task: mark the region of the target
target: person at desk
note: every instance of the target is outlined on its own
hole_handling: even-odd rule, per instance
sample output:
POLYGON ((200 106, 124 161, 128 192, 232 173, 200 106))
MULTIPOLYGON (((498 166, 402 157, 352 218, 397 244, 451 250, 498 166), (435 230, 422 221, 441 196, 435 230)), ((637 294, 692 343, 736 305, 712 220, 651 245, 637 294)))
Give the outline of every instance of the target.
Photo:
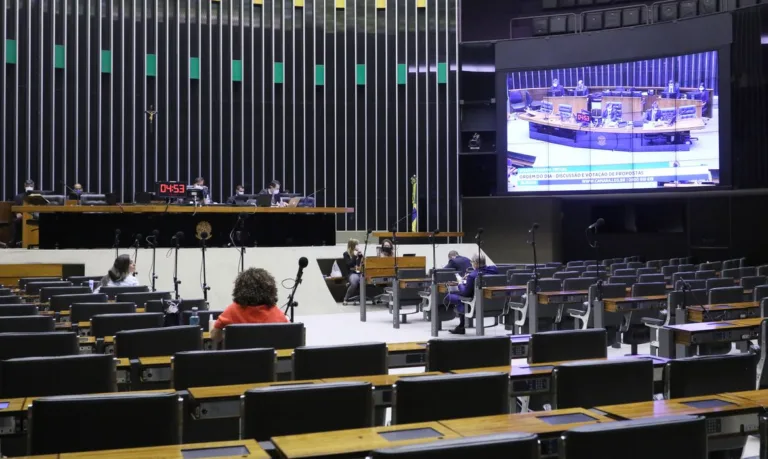
POLYGON ((603 110, 602 117, 602 124, 605 125, 615 126, 616 123, 621 120, 621 116, 614 108, 613 104, 607 104, 605 109, 603 110))
POLYGON ((702 105, 702 113, 707 110, 706 109, 708 104, 709 98, 709 91, 706 90, 705 83, 702 81, 698 87, 699 98, 700 98, 702 105))
POLYGON ((268 271, 260 268, 249 268, 238 275, 235 281, 232 295, 233 301, 221 314, 215 322, 211 334, 211 338, 216 345, 224 339, 223 331, 225 327, 231 324, 258 323, 287 323, 288 320, 283 312, 276 305, 278 297, 275 279, 268 271))
POLYGON ((484 255, 474 254, 471 259, 471 263, 474 270, 469 272, 461 283, 459 283, 457 292, 447 294, 445 301, 449 307, 455 307, 459 318, 459 324, 455 329, 448 331, 452 334, 465 334, 465 307, 461 300, 462 297, 473 298, 475 290, 475 281, 479 273, 488 274, 498 274, 498 270, 496 266, 486 266, 486 259, 484 255))
POLYGON ((583 80, 580 79, 574 89, 574 94, 578 96, 582 96, 587 94, 588 91, 587 88, 584 84, 583 80))
POLYGON ((394 247, 393 242, 389 239, 384 239, 381 243, 380 251, 379 256, 382 257, 392 257, 394 253, 394 247))
MULTIPOLYGON (((12 229, 13 233, 11 236, 11 247, 21 246, 23 223, 23 215, 20 213, 16 213, 14 217, 13 225, 12 229)), ((34 190, 35 182, 28 178, 24 183, 24 191, 14 196, 14 206, 20 206, 24 205, 24 200, 28 193, 34 190)))
POLYGON ((675 99, 679 98, 680 93, 679 84, 674 82, 673 80, 669 80, 668 85, 662 93, 662 97, 667 98, 671 98, 675 99))
POLYGON ((243 196, 244 194, 244 189, 243 185, 237 185, 235 189, 235 193, 227 199, 226 203, 229 205, 234 205, 238 199, 238 196, 243 196))
POLYGON ((281 200, 280 194, 280 190, 281 186, 280 182, 276 180, 272 180, 267 188, 263 189, 259 194, 263 195, 267 194, 272 196, 272 205, 275 206, 283 207, 286 205, 281 200))
POLYGON ((190 188, 199 189, 203 190, 203 204, 211 204, 210 194, 208 188, 205 184, 205 181, 203 177, 197 177, 194 181, 190 188))
POLYGON ((343 304, 346 304, 359 290, 361 280, 360 273, 360 269, 363 259, 363 253, 358 249, 359 241, 356 239, 349 239, 347 249, 343 254, 343 258, 348 270, 348 288, 344 296, 343 304))
POLYGON ((454 269, 459 274, 463 276, 471 266, 471 261, 469 258, 462 256, 455 250, 451 250, 448 255, 449 260, 448 264, 445 265, 444 269, 454 269))
POLYGON ((658 101, 653 101, 651 109, 646 112, 645 120, 646 122, 655 123, 661 119, 661 112, 658 107, 658 101))
POLYGON ((135 274, 135 264, 127 254, 119 255, 119 256, 115 260, 113 266, 101 280, 99 285, 94 292, 97 293, 100 288, 108 286, 110 287, 127 286, 136 286, 140 284, 135 274))
POLYGON ((549 90, 551 96, 563 96, 564 92, 564 91, 563 87, 559 85, 559 81, 556 77, 552 80, 552 84, 549 90))

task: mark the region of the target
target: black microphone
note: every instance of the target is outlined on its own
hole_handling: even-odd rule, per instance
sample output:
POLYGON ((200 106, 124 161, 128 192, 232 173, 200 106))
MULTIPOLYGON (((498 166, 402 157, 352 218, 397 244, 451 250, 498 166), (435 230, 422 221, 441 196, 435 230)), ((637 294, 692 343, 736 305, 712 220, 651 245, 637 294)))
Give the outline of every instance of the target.
POLYGON ((366 235, 370 235, 373 231, 373 229, 367 229, 366 231, 366 235))
POLYGON ((200 232, 201 240, 204 244, 204 241, 208 238, 209 234, 206 232, 200 232))
POLYGON ((141 233, 137 233, 135 237, 134 244, 136 247, 140 247, 140 242, 142 238, 143 237, 141 233))
POLYGON ((475 236, 475 240, 479 240, 480 236, 483 234, 484 230, 483 228, 478 228, 475 236))
POLYGON ((539 229, 539 224, 537 223, 533 223, 531 227, 528 232, 531 233, 539 229))
POLYGON ((438 229, 434 229, 431 233, 433 237, 438 235, 439 233, 440 235, 440 230, 438 229))
MULTIPOLYGON (((306 198, 304 199, 312 197, 318 193, 326 190, 326 188, 324 187, 314 191, 314 192, 304 197, 306 198)), ((282 191, 287 192, 287 190, 284 190, 282 191)))
POLYGON ((598 228, 604 224, 605 222, 606 221, 602 218, 599 218, 592 224, 588 227, 588 229, 593 230, 598 228))
POLYGON ((179 230, 172 238, 172 240, 180 241, 184 239, 184 233, 180 231, 179 230))
POLYGON ((399 226, 399 223, 403 221, 410 216, 410 214, 406 214, 406 215, 399 219, 397 221, 392 227, 391 232, 394 233, 397 231, 397 227, 399 226))
POLYGON ((302 279, 303 271, 308 265, 308 259, 305 257, 301 257, 298 262, 299 266, 297 274, 295 281, 297 283, 301 283, 302 279))
POLYGON ((119 246, 119 237, 121 233, 121 231, 120 229, 116 229, 115 232, 115 247, 119 246))

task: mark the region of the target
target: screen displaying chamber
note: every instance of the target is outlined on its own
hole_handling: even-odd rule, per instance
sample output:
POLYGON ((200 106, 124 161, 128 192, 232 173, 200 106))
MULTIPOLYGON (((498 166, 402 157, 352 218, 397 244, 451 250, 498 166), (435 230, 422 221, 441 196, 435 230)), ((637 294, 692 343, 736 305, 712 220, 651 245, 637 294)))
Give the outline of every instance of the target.
POLYGON ((719 167, 718 54, 714 51, 668 57, 588 66, 510 72, 506 74, 506 134, 507 192, 669 188, 719 185, 719 167))

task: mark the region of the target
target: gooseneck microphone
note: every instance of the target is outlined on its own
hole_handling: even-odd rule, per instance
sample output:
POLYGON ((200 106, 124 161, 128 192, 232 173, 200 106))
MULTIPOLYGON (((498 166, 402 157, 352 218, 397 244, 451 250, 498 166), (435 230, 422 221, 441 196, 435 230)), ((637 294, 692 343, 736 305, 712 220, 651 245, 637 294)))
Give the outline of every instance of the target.
POLYGON ((480 227, 482 228, 478 228, 475 236, 475 240, 478 241, 483 233, 484 232, 484 228, 480 227))
POLYGON ((531 227, 528 232, 531 233, 532 233, 539 229, 539 224, 537 223, 533 223, 531 227))
POLYGON ((299 285, 302 281, 303 271, 309 264, 307 257, 301 257, 298 262, 298 271, 290 294, 286 306, 286 312, 291 311, 289 316, 290 322, 294 323, 294 308, 298 306, 298 303, 294 299, 296 291, 299 285))
POLYGON ((119 229, 115 229, 114 235, 115 233, 114 243, 113 247, 115 248, 116 258, 119 256, 119 247, 121 230, 119 229))
POLYGON ((603 218, 598 218, 595 222, 588 227, 588 229, 593 230, 594 230, 604 225, 605 221, 603 218))

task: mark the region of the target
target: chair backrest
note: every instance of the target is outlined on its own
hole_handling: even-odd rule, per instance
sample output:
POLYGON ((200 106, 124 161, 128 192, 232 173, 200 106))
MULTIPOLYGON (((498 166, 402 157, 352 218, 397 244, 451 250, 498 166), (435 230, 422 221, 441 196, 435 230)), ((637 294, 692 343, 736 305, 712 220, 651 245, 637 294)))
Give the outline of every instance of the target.
POLYGON ((265 441, 275 436, 370 427, 373 425, 373 392, 371 383, 355 382, 337 383, 283 385, 249 390, 243 395, 241 407, 241 438, 265 441))
POLYGON ((85 285, 85 286, 89 285, 89 281, 94 281, 95 286, 99 285, 99 283, 103 276, 68 276, 65 280, 72 282, 72 284, 76 286, 85 285))
POLYGON ((744 297, 744 292, 742 287, 738 286, 732 287, 722 287, 710 289, 708 293, 709 297, 709 304, 717 304, 743 301, 744 297))
POLYGON ((374 459, 462 459, 470 457, 476 457, 486 459, 539 459, 538 437, 534 434, 518 433, 505 433, 490 435, 469 437, 452 440, 443 440, 429 443, 374 450, 370 457, 374 459))
MULTIPOLYGON (((753 292, 753 300, 759 302, 764 298, 768 297, 768 285, 759 285, 754 287, 753 292)), ((0 315, 4 315, 2 307, 0 307, 0 315)))
POLYGON ((634 269, 639 269, 645 266, 643 262, 635 261, 631 261, 627 263, 627 268, 634 269))
POLYGON ((666 292, 666 282, 660 282, 638 283, 633 285, 631 293, 633 297, 649 296, 654 295, 664 295, 666 292))
POLYGON ((601 358, 607 358, 607 333, 605 329, 585 329, 581 330, 566 330, 541 332, 532 334, 529 345, 528 362, 532 364, 540 363, 601 358))
POLYGON ((768 277, 764 276, 744 276, 741 278, 740 285, 745 289, 754 289, 755 287, 764 285, 768 283, 768 277))
POLYGON ((54 311, 62 311, 69 310, 70 306, 75 303, 80 303, 99 302, 101 303, 109 301, 105 294, 97 293, 98 294, 90 293, 83 293, 81 294, 72 294, 58 295, 50 299, 50 308, 54 311))
POLYGON ((100 314, 127 314, 136 312, 136 307, 134 303, 128 303, 107 302, 103 303, 75 303, 70 306, 70 319, 72 323, 75 323, 88 321, 94 316, 100 314))
POLYGON ((394 424, 400 424, 503 414, 507 413, 510 401, 509 392, 509 373, 481 373, 412 377, 401 377, 395 384, 394 404, 392 418, 394 424), (462 393, 472 394, 470 403, 445 403, 462 393))
POLYGON ((663 274, 640 274, 638 277, 638 281, 641 283, 664 283, 666 286, 665 278, 663 274))
POLYGON ((45 302, 49 301, 53 296, 64 295, 77 294, 92 293, 88 286, 65 286, 63 287, 44 287, 40 289, 40 301, 45 302))
POLYGON ((730 269, 722 269, 720 277, 723 278, 728 278, 739 279, 741 275, 741 269, 739 268, 732 268, 730 269))
POLYGON ((626 269, 627 269, 627 263, 620 262, 618 263, 614 263, 610 266, 612 274, 619 270, 626 269))
POLYGON ((687 289, 695 289, 706 290, 706 280, 700 279, 694 280, 678 280, 674 285, 675 290, 683 290, 683 286, 687 289))
MULTIPOLYGON (((556 279, 539 279, 538 286, 539 292, 553 292, 562 290, 562 280, 556 279)), ((533 287, 533 281, 531 280, 528 285, 531 290, 533 287)))
POLYGON ((53 332, 55 329, 55 322, 53 316, 30 315, 28 316, 7 316, 9 317, 0 316, 0 333, 18 332, 23 333, 53 332))
POLYGON ((182 299, 178 300, 171 300, 176 302, 177 308, 180 312, 189 311, 196 307, 199 311, 207 311, 209 308, 209 303, 204 299, 182 299))
POLYGON ((723 260, 722 266, 722 270, 726 270, 740 268, 741 266, 741 259, 732 259, 724 261, 723 260))
POLYGON ((714 288, 727 287, 732 287, 736 285, 734 279, 729 277, 724 278, 714 278, 706 280, 706 289, 709 290, 714 288))
POLYGON ((698 269, 700 270, 698 271, 714 271, 716 272, 721 270, 722 268, 722 262, 706 262, 700 264, 698 269))
POLYGON ((60 277, 28 277, 24 278, 20 278, 18 282, 18 287, 23 290, 26 288, 27 284, 35 282, 51 282, 60 281, 64 280, 60 277))
POLYGON ((6 333, 0 334, 0 361, 14 358, 77 355, 79 352, 79 345, 76 333, 70 332, 47 332, 43 333, 6 333))
POLYGON ((12 295, 2 295, 4 296, 0 296, 0 305, 19 304, 23 303, 22 302, 22 298, 20 296, 12 295))
POLYGON ((574 272, 578 272, 580 275, 585 272, 587 271, 587 266, 573 266, 568 268, 568 271, 574 272))
POLYGON ((637 272, 638 276, 652 274, 661 274, 659 270, 659 269, 652 267, 642 267, 637 269, 637 272))
POLYGON ((673 274, 678 272, 678 266, 676 265, 666 265, 668 266, 663 266, 661 269, 663 274, 667 277, 671 277, 673 274))
POLYGON ((752 390, 755 388, 755 382, 757 362, 757 356, 749 353, 740 354, 709 356, 701 356, 668 360, 664 372, 665 395, 666 399, 691 397, 752 390), (720 377, 713 377, 713 375, 728 375, 720 377))
POLYGON ((173 327, 120 331, 115 334, 115 356, 131 358, 159 356, 168 356, 180 352, 187 351, 202 350, 203 343, 201 329, 196 326, 179 326, 173 327))
POLYGON ((597 278, 591 277, 584 277, 580 278, 563 279, 563 291, 582 290, 588 290, 590 286, 597 282, 597 278))
POLYGON ((496 336, 467 337, 459 340, 455 339, 433 339, 428 342, 426 350, 427 357, 426 371, 448 372, 455 370, 509 365, 511 361, 511 344, 508 335, 496 336))
POLYGON ((388 373, 388 352, 386 343, 366 343, 347 345, 298 347, 294 349, 293 358, 293 380, 306 380, 355 376, 380 375, 388 373))
MULTIPOLYGON (((683 291, 677 290, 669 293, 668 300, 673 308, 685 306, 700 305, 710 304, 706 289, 692 289, 685 291, 685 295, 683 297, 683 291)), ((692 283, 697 281, 688 281, 692 283)))
POLYGON ((631 287, 637 280, 637 276, 611 276, 608 281, 613 284, 623 284, 627 287, 631 287))
MULTIPOLYGON (((581 277, 581 273, 577 271, 559 271, 559 272, 554 273, 553 278, 563 280, 568 279, 579 278, 581 277)), ((524 285, 524 283, 522 284, 511 284, 514 285, 524 285)))
POLYGON ((689 272, 691 271, 687 272, 676 272, 672 274, 672 280, 673 284, 680 280, 693 280, 697 277, 695 272, 689 272))
POLYGON ((36 357, 12 359, 0 362, 0 397, 8 398, 49 396, 117 392, 115 361, 111 355, 99 354, 92 355, 75 355, 52 357, 36 357))
POLYGON ((225 327, 224 348, 229 349, 267 348, 282 349, 291 349, 305 345, 305 328, 303 323, 276 323, 274 324, 235 324, 225 327))
POLYGON ((552 278, 559 268, 551 267, 537 267, 537 272, 540 278, 552 278))
POLYGON ((0 287, 0 296, 8 296, 12 294, 11 289, 9 288, 0 287))
POLYGON ((560 262, 548 262, 544 264, 546 267, 557 268, 558 270, 563 268, 563 264, 560 262))
POLYGON ((563 433, 559 440, 558 449, 562 457, 569 459, 613 459, 617 457, 616 452, 632 448, 631 458, 677 459, 682 457, 695 458, 706 458, 708 454, 706 419, 702 417, 684 416, 670 416, 635 420, 593 424, 574 428, 563 433), (658 447, 664 445, 663 449, 658 447))
POLYGON ((700 270, 695 272, 695 279, 699 279, 704 280, 708 279, 715 278, 717 277, 716 272, 717 271, 711 270, 700 270))
POLYGON ((0 316, 6 317, 11 316, 31 316, 38 315, 39 311, 37 306, 33 304, 0 304, 0 316))
POLYGON ((695 266, 692 264, 681 264, 679 265, 678 266, 678 272, 688 272, 695 271, 695 266))
POLYGON ((756 274, 759 275, 768 276, 768 265, 762 265, 758 267, 757 266, 756 274))
POLYGON ((636 359, 584 362, 572 362, 556 366, 553 370, 552 377, 553 408, 560 409, 580 407, 589 408, 606 405, 651 401, 653 397, 654 378, 653 373, 653 361, 649 359, 636 359), (620 386, 622 390, 614 390, 620 386))
POLYGON ((663 261, 661 260, 652 260, 646 262, 646 267, 651 268, 653 268, 657 270, 660 270, 663 265, 663 261))
POLYGON ((30 410, 30 421, 29 436, 30 454, 49 454, 144 447, 179 444, 181 440, 181 400, 178 395, 174 393, 131 394, 53 397, 33 400, 30 410), (121 421, 118 429, 115 424, 116 419, 121 421))
MULTIPOLYGON (((605 298, 621 298, 626 297, 626 285, 622 283, 606 283, 601 285, 602 297, 605 298)), ((591 286, 590 289, 597 288, 591 286)))
POLYGON ((637 275, 637 269, 633 269, 625 268, 626 269, 621 269, 613 270, 612 275, 617 276, 631 276, 636 277, 637 275))
POLYGON ((268 382, 275 381, 276 354, 274 349, 248 349, 213 351, 193 351, 176 353, 172 359, 172 385, 175 390, 186 390, 192 387, 199 387, 268 382))
POLYGON ((584 266, 585 262, 583 261, 568 261, 566 265, 567 267, 584 266))
POLYGON ((108 336, 113 336, 122 331, 133 330, 158 328, 163 326, 164 316, 162 313, 125 313, 121 314, 96 314, 91 317, 91 333, 93 337, 101 338, 108 336))
POLYGON ((47 281, 31 282, 26 284, 25 291, 26 294, 29 295, 39 294, 41 289, 47 287, 63 287, 72 286, 72 282, 66 281, 57 280, 55 281, 47 281))
POLYGON ((133 286, 105 286, 100 288, 99 292, 107 295, 111 299, 115 299, 119 294, 126 293, 140 293, 149 292, 149 287, 145 285, 135 285, 133 286))
POLYGON ((436 279, 438 283, 454 281, 455 279, 456 270, 450 269, 452 270, 438 270, 435 275, 436 275, 436 279))
POLYGON ((116 297, 116 301, 121 302, 132 302, 136 304, 138 308, 145 307, 146 302, 150 300, 156 300, 171 299, 173 293, 166 291, 162 292, 158 291, 159 292, 149 292, 127 293, 119 293, 116 297))

